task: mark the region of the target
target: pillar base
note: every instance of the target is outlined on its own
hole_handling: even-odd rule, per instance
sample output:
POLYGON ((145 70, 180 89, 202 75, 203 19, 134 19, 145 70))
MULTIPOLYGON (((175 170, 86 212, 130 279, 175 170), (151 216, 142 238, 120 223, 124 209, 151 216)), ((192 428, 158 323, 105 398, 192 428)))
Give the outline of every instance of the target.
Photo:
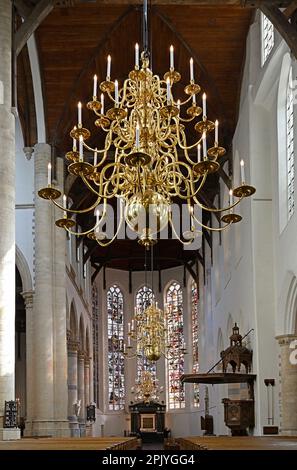
POLYGON ((0 428, 0 441, 3 440, 3 441, 10 440, 17 440, 21 438, 21 432, 19 428, 0 428))
POLYGON ((290 430, 281 430, 280 433, 281 436, 297 436, 297 429, 294 429, 290 430))
POLYGON ((24 436, 29 437, 27 436, 50 437, 70 437, 71 435, 69 426, 69 422, 67 420, 63 421, 52 420, 32 420, 32 422, 26 422, 26 426, 24 432, 24 436))
POLYGON ((86 437, 86 427, 85 423, 79 423, 80 437, 86 437))
POLYGON ((73 437, 80 437, 80 430, 78 421, 72 421, 70 420, 69 424, 70 432, 70 436, 73 437))

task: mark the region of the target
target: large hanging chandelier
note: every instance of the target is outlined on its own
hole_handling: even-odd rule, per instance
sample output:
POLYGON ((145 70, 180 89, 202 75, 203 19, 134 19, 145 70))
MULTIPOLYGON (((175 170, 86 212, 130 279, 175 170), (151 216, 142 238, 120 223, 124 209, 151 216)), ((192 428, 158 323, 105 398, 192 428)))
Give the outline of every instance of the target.
POLYGON ((230 190, 229 205, 218 209, 204 205, 199 197, 208 175, 218 171, 220 157, 225 154, 225 149, 219 145, 219 122, 208 119, 206 94, 202 95, 202 106, 198 106, 198 95, 202 89, 195 81, 193 59, 190 59, 189 82, 184 88, 185 98, 182 102, 174 97, 173 86, 182 79, 180 73, 175 70, 173 45, 170 49, 170 67, 162 79, 151 71, 149 61, 147 27, 147 1, 143 2, 144 46, 141 54, 137 43, 135 47, 135 66, 120 88, 119 81, 111 79, 111 57, 108 55, 106 79, 100 83, 100 98, 98 91, 98 78, 94 75, 92 99, 86 105, 87 109, 95 115, 95 125, 104 141, 103 147, 91 147, 88 143, 92 133, 83 125, 82 103, 78 103, 78 122, 70 133, 73 140, 73 147, 66 155, 69 173, 79 178, 94 198, 94 203, 82 210, 67 207, 67 199, 64 194, 62 204, 57 201, 62 193, 52 185, 50 165, 48 171, 48 186, 38 191, 40 197, 50 200, 63 211, 63 217, 56 221, 56 225, 77 236, 86 235, 102 246, 110 245, 117 237, 124 221, 137 234, 139 243, 149 246, 155 243, 158 233, 169 224, 175 237, 185 244, 189 244, 203 229, 220 231, 243 218, 233 210, 243 198, 251 196, 256 189, 245 183, 244 162, 241 160, 241 185, 230 190), (191 227, 186 240, 175 228, 171 211, 172 201, 177 198, 186 205, 191 221, 191 227), (120 200, 120 217, 114 234, 108 240, 101 228, 106 221, 108 204, 114 197, 120 200), (203 224, 196 215, 194 209, 195 204, 205 211, 224 214, 220 218, 224 225, 217 228, 212 228, 203 224), (83 233, 73 230, 76 221, 69 216, 89 212, 94 212, 94 225, 83 233), (186 127, 194 126, 198 139, 193 143, 188 143, 186 127), (213 141, 209 149, 206 144, 213 141), (91 153, 91 159, 84 152, 91 153))

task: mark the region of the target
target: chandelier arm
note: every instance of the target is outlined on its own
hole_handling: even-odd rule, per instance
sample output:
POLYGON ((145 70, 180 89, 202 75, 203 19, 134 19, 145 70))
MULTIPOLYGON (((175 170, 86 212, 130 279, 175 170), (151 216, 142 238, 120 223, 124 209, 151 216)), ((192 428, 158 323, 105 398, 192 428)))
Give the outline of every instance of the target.
POLYGON ((117 230, 115 234, 112 239, 105 243, 96 238, 97 243, 101 246, 104 247, 106 247, 110 245, 116 238, 121 228, 123 221, 123 207, 122 209, 123 204, 120 204, 120 219, 117 230))
POLYGON ((66 212, 72 213, 75 214, 80 214, 89 212, 96 207, 99 203, 102 197, 100 196, 99 196, 94 204, 89 207, 85 209, 78 210, 65 208, 54 200, 52 198, 51 200, 55 206, 66 212))
MULTIPOLYGON (((180 242, 184 245, 188 245, 192 244, 193 240, 194 239, 192 239, 188 241, 184 241, 180 238, 175 229, 171 216, 171 214, 169 214, 169 221, 172 228, 172 230, 174 234, 179 241, 180 242)), ((199 233, 202 233, 202 231, 199 231, 199 233)))
POLYGON ((112 142, 111 137, 112 132, 111 129, 108 129, 108 134, 106 135, 105 142, 105 147, 101 149, 94 148, 90 146, 84 141, 83 142, 83 146, 88 150, 94 152, 96 151, 98 155, 98 153, 106 153, 110 147, 112 142), (108 137, 110 137, 110 141, 108 144, 108 146, 106 146, 106 142, 108 137))
MULTIPOLYGON (((199 143, 200 145, 202 141, 202 137, 198 139, 195 143, 189 146, 186 146, 182 144, 179 137, 179 133, 177 133, 177 138, 179 147, 183 149, 184 150, 189 150, 193 148, 198 146, 199 143)), ((177 126, 178 124, 176 118, 174 118, 174 120, 176 123, 177 126)))
MULTIPOLYGON (((183 101, 180 101, 180 106, 183 106, 188 103, 192 100, 192 96, 194 95, 188 95, 190 96, 183 101)), ((177 102, 173 102, 173 103, 176 107, 178 104, 177 102)))
POLYGON ((192 122, 197 116, 193 115, 195 116, 193 116, 189 118, 182 118, 180 115, 179 117, 179 121, 186 123, 192 122))
POLYGON ((221 212, 225 212, 232 209, 238 205, 241 201, 243 198, 244 197, 240 197, 238 201, 237 201, 232 205, 229 206, 225 208, 212 208, 205 206, 198 200, 196 196, 193 196, 194 201, 203 209, 209 212, 214 212, 212 213, 221 212))

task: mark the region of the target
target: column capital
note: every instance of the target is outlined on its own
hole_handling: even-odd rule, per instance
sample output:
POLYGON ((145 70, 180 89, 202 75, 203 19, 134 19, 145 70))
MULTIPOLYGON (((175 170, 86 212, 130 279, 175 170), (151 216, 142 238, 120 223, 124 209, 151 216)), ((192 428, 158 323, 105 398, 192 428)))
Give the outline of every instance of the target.
POLYGON ((21 296, 23 297, 25 303, 25 307, 28 308, 32 308, 33 306, 34 291, 33 290, 31 291, 27 291, 21 292, 21 296))
POLYGON ((67 337, 67 346, 68 352, 77 353, 79 347, 79 343, 76 341, 70 338, 69 340, 67 337))
POLYGON ((292 341, 297 340, 297 334, 288 334, 286 335, 282 335, 276 336, 276 340, 277 340, 280 346, 282 346, 289 345, 292 341))
POLYGON ((80 350, 78 350, 78 360, 80 361, 84 361, 85 359, 85 352, 80 350))
POLYGON ((85 355, 85 367, 90 367, 90 362, 91 358, 86 354, 85 355))

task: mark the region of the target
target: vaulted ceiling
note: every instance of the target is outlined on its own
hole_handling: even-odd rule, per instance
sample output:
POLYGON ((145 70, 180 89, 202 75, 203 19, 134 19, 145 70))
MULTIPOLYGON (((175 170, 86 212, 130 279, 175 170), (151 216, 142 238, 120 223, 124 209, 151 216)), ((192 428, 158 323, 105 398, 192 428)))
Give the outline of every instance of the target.
MULTIPOLYGON (((92 92, 92 78, 95 72, 101 82, 106 76, 106 58, 109 53, 112 57, 112 78, 122 82, 133 67, 134 59, 134 44, 141 41, 141 10, 139 5, 127 5, 127 2, 101 2, 95 3, 85 3, 63 8, 56 6, 39 27, 36 34, 43 86, 47 139, 55 148, 58 155, 63 155, 71 146, 69 131, 76 124, 77 114, 76 107, 79 100, 85 103, 90 100, 92 92)), ((169 69, 169 46, 173 43, 175 50, 175 66, 182 76, 182 83, 175 87, 175 98, 182 97, 183 88, 189 80, 189 58, 194 57, 196 81, 208 95, 208 107, 210 118, 219 119, 222 142, 226 148, 230 148, 237 120, 241 80, 245 55, 246 37, 254 10, 237 6, 218 6, 217 7, 175 4, 168 5, 153 5, 151 12, 151 49, 152 67, 155 73, 162 75, 169 69)), ((117 241, 111 249, 102 249, 90 240, 85 240, 88 251, 94 263, 125 269, 143 269, 143 249, 131 241, 117 241)), ((195 257, 197 253, 183 250, 177 241, 160 241, 156 248, 156 268, 161 269, 178 265, 195 257)), ((206 190, 205 197, 212 201, 217 189, 218 177, 212 179, 206 190)), ((70 186, 69 193, 75 202, 81 200, 81 187, 75 183, 70 186)), ((83 114, 84 123, 94 131, 93 125, 88 113, 84 109, 83 114)), ((85 226, 90 222, 87 218, 81 218, 80 223, 85 226)))

